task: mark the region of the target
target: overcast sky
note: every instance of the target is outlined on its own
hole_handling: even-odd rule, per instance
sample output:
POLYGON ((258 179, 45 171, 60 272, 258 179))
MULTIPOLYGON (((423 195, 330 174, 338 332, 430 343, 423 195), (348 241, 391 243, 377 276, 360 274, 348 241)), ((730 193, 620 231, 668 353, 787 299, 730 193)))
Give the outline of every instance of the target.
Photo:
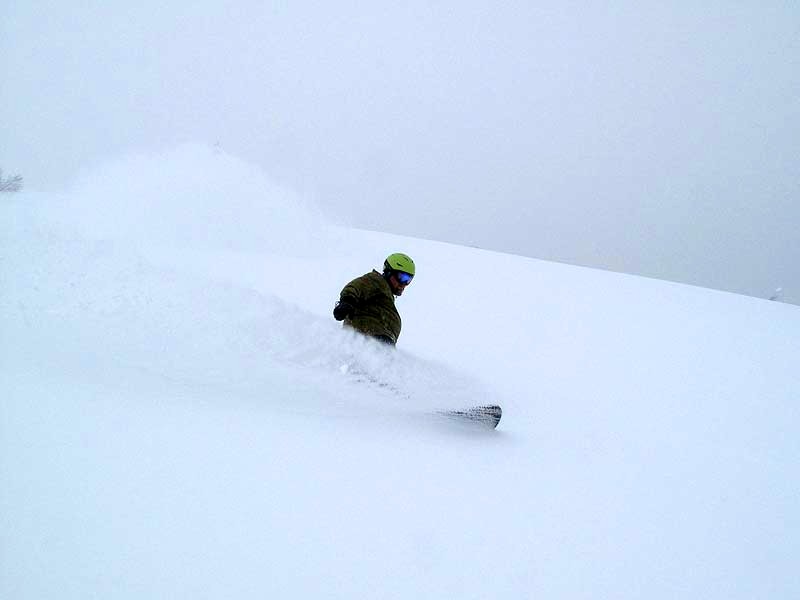
POLYGON ((800 4, 792 2, 414 2, 285 2, 201 0, 174 2, 55 1, 11 0, 3 6, 0 45, 0 168, 24 175, 28 189, 59 189, 96 160, 193 141, 218 142, 225 151, 262 166, 269 175, 310 197, 347 224, 641 274, 763 296, 783 285, 785 299, 800 303, 800 4))

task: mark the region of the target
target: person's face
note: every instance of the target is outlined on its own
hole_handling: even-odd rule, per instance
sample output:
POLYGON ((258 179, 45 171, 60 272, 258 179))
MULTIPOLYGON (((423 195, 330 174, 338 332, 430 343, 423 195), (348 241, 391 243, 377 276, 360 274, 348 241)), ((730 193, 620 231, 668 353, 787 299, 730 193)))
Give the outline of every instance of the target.
POLYGON ((400 297, 411 280, 410 276, 404 273, 400 273, 394 272, 389 279, 390 286, 393 294, 400 297))

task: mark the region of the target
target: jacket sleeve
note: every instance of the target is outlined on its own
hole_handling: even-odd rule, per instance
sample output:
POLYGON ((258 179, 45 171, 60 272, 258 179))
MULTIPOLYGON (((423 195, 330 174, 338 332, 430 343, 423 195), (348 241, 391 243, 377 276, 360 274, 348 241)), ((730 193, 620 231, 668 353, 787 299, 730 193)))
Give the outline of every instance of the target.
POLYGON ((361 278, 357 278, 346 285, 341 292, 340 297, 340 302, 350 304, 354 307, 359 305, 364 300, 366 292, 364 283, 361 278))

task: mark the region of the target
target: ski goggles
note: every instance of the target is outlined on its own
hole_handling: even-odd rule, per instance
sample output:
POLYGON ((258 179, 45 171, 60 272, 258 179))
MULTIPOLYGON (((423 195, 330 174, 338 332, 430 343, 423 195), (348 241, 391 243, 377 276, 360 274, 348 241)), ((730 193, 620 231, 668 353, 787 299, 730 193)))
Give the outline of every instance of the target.
POLYGON ((411 281, 413 279, 413 275, 400 271, 396 271, 395 276, 398 282, 402 285, 408 285, 411 281))

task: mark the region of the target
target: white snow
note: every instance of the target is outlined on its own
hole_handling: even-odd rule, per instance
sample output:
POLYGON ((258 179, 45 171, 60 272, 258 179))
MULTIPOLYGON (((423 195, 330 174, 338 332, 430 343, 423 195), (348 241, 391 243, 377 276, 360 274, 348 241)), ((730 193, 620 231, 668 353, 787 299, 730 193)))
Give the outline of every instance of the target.
POLYGON ((187 146, 156 156, 137 156, 96 168, 67 194, 8 194, 0 209, 0 598, 561 598, 735 599, 800 597, 800 309, 792 305, 434 242, 337 227, 251 166, 201 146, 187 146), (418 275, 398 303, 405 324, 396 353, 343 331, 329 314, 342 286, 396 251, 408 252, 418 264, 418 275), (506 411, 497 432, 469 430, 431 416, 437 409, 500 402, 506 411))

